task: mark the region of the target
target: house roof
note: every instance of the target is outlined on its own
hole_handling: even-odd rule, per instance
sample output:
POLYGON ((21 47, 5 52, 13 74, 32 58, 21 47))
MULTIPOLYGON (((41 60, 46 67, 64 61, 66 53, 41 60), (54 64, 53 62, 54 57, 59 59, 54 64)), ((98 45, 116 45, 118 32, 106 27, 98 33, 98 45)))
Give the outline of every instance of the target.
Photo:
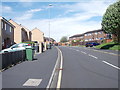
POLYGON ((11 23, 10 21, 14 22, 16 24, 22 28, 22 26, 11 19, 8 21, 11 23))
MULTIPOLYGON (((48 37, 44 37, 44 40, 48 40, 49 42, 49 38, 48 37)), ((52 38, 50 38, 51 41, 56 41, 52 38)))
POLYGON ((74 35, 68 38, 80 37, 84 35, 85 34, 77 34, 75 35, 74 35))
POLYGON ((86 32, 82 34, 77 34, 70 37, 69 38, 79 37, 84 36, 84 34, 97 32, 104 31, 101 29, 97 29, 99 30, 94 30, 86 32))
POLYGON ((13 27, 16 27, 6 19, 5 18, 0 16, 0 20, 1 19, 13 27))
POLYGON ((36 27, 35 28, 31 30, 31 32, 35 30, 39 30, 40 32, 44 34, 41 30, 36 27))
POLYGON ((31 32, 30 31, 30 30, 24 26, 20 24, 21 27, 25 29, 25 31, 31 32))
POLYGON ((94 30, 86 32, 84 34, 97 32, 104 31, 101 29, 97 29, 99 30, 94 30))
POLYGON ((24 29, 24 31, 29 32, 30 32, 30 30, 21 24, 16 23, 16 22, 11 19, 8 21, 11 21, 18 25, 20 27, 24 29))

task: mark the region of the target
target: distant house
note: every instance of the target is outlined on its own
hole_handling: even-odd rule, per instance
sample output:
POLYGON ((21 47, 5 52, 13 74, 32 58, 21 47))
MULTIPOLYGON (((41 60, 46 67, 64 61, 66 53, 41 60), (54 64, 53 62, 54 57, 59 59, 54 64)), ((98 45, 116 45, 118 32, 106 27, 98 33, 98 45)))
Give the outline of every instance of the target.
POLYGON ((1 24, 0 29, 0 50, 10 47, 14 42, 14 28, 16 27, 3 17, 0 16, 0 26, 1 24))
POLYGON ((70 37, 69 36, 69 41, 71 45, 83 45, 88 42, 95 42, 102 43, 104 39, 105 40, 107 41, 105 42, 110 42, 112 39, 110 34, 105 34, 103 30, 101 29, 97 30, 95 30, 86 32, 82 34, 77 34, 70 37))
POLYGON ((44 37, 44 41, 48 44, 50 40, 50 43, 56 43, 56 41, 52 38, 44 37))
POLYGON ((19 43, 23 42, 30 41, 30 37, 32 37, 28 34, 30 34, 30 31, 26 28, 20 24, 17 23, 10 19, 9 22, 13 24, 15 26, 14 31, 14 41, 15 43, 19 43))
POLYGON ((31 34, 31 41, 37 41, 39 43, 44 42, 44 33, 37 28, 34 28, 31 32, 32 36, 31 34))
POLYGON ((75 35, 74 35, 70 37, 69 36, 69 40, 70 44, 74 46, 79 45, 83 45, 84 44, 83 40, 84 42, 84 34, 77 34, 75 35))
POLYGON ((89 32, 84 33, 84 41, 87 42, 95 42, 102 43, 103 40, 107 38, 107 37, 103 30, 99 29, 100 30, 87 31, 89 32))

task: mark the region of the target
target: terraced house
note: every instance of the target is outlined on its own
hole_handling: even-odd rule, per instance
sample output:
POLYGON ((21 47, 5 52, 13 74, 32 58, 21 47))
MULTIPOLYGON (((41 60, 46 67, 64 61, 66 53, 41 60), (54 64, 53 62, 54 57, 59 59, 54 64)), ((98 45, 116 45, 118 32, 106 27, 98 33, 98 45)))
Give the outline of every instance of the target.
POLYGON ((20 24, 17 23, 10 19, 9 22, 11 23, 15 26, 14 31, 14 41, 15 43, 19 43, 29 41, 31 40, 31 32, 26 28, 20 24))
POLYGON ((82 34, 77 34, 70 37, 69 36, 69 41, 71 44, 72 45, 84 45, 88 42, 95 42, 102 43, 105 39, 107 43, 108 41, 109 43, 112 39, 112 38, 110 34, 105 34, 103 30, 99 29, 97 30, 89 31, 82 34))
POLYGON ((10 47, 13 43, 14 45, 14 29, 16 27, 7 20, 3 17, 0 16, 0 50, 10 47))
POLYGON ((44 33, 37 28, 34 28, 31 32, 32 35, 31 40, 34 41, 38 41, 36 42, 40 43, 44 42, 44 33))
POLYGON ((106 34, 102 31, 104 30, 98 29, 100 30, 87 31, 89 32, 84 33, 84 41, 87 42, 95 42, 102 43, 102 40, 106 39, 106 34))
POLYGON ((83 40, 84 42, 84 34, 75 34, 77 35, 72 35, 74 36, 69 37, 69 41, 71 45, 75 46, 76 45, 83 45, 84 44, 83 40))

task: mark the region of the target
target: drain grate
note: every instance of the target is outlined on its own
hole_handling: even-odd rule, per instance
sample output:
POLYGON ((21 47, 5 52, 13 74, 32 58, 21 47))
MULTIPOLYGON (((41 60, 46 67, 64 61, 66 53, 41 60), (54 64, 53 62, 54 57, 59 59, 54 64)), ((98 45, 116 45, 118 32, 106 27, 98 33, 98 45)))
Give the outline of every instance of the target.
POLYGON ((22 85, 25 86, 37 86, 41 83, 42 79, 29 79, 22 85))

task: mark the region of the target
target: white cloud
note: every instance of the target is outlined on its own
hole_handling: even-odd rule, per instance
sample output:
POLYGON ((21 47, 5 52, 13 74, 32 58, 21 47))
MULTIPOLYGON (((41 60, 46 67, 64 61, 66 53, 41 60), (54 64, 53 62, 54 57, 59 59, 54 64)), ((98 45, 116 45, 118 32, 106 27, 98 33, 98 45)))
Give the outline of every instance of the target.
POLYGON ((20 17, 15 17, 15 20, 19 21, 24 20, 28 20, 32 18, 34 14, 35 13, 41 11, 43 9, 32 9, 27 11, 20 17))
MULTIPOLYGON (((57 18, 55 18, 51 19, 51 37, 52 37, 58 41, 63 36, 71 36, 71 35, 83 33, 87 31, 100 29, 101 27, 101 21, 97 21, 93 20, 87 21, 87 20, 92 18, 93 17, 98 16, 102 16, 106 10, 107 7, 112 3, 113 3, 113 1, 106 3, 105 0, 98 1, 92 0, 93 1, 85 2, 76 3, 72 5, 68 4, 64 5, 62 5, 58 8, 65 9, 66 9, 66 13, 65 14, 68 15, 66 14, 73 12, 71 13, 76 12, 71 16, 67 17, 67 15, 66 17, 62 17, 64 14, 63 15, 57 18)), ((31 18, 35 12, 41 11, 41 9, 33 9, 35 10, 30 10, 21 17, 17 19, 16 18, 16 22, 22 23, 22 24, 30 29, 30 30, 34 28, 34 27, 38 27, 41 31, 45 33, 45 36, 50 36, 48 35, 49 27, 48 29, 49 21, 48 19, 40 20, 41 19, 33 20, 31 18)))
POLYGON ((41 10, 43 9, 32 9, 26 12, 31 13, 42 11, 41 10))
POLYGON ((67 13, 65 14, 70 13, 72 13, 68 11, 71 11, 74 12, 72 11, 77 12, 85 12, 89 14, 96 14, 96 16, 102 16, 106 10, 108 6, 109 5, 113 3, 114 2, 116 1, 112 0, 107 0, 109 1, 103 0, 98 0, 94 1, 96 0, 93 0, 89 1, 85 2, 87 1, 83 2, 80 2, 75 4, 69 5, 71 4, 61 5, 60 8, 62 8, 67 9, 67 13))
POLYGON ((2 5, 2 12, 7 13, 11 13, 12 12, 12 8, 10 6, 6 6, 2 5))
POLYGON ((18 0, 21 2, 30 2, 34 0, 32 0, 18 0))
MULTIPOLYGON (((51 19, 51 24, 50 29, 51 35, 49 35, 58 41, 62 36, 71 36, 71 35, 83 33, 89 30, 93 30, 100 29, 101 27, 100 22, 94 21, 84 22, 83 24, 82 19, 80 22, 80 18, 79 20, 76 19, 78 18, 80 17, 76 17, 76 18, 75 20, 74 17, 70 17, 68 18, 61 18, 51 19)), ((30 30, 34 28, 34 27, 38 27, 41 31, 45 33, 45 36, 50 36, 48 35, 49 27, 48 29, 49 21, 50 20, 44 19, 45 20, 41 20, 37 19, 39 20, 29 20, 19 21, 17 22, 21 23, 27 27, 29 27, 30 30)))
POLYGON ((33 14, 31 13, 26 13, 28 14, 24 14, 24 15, 20 17, 16 17, 15 19, 19 21, 20 20, 27 20, 31 18, 32 18, 33 14))

